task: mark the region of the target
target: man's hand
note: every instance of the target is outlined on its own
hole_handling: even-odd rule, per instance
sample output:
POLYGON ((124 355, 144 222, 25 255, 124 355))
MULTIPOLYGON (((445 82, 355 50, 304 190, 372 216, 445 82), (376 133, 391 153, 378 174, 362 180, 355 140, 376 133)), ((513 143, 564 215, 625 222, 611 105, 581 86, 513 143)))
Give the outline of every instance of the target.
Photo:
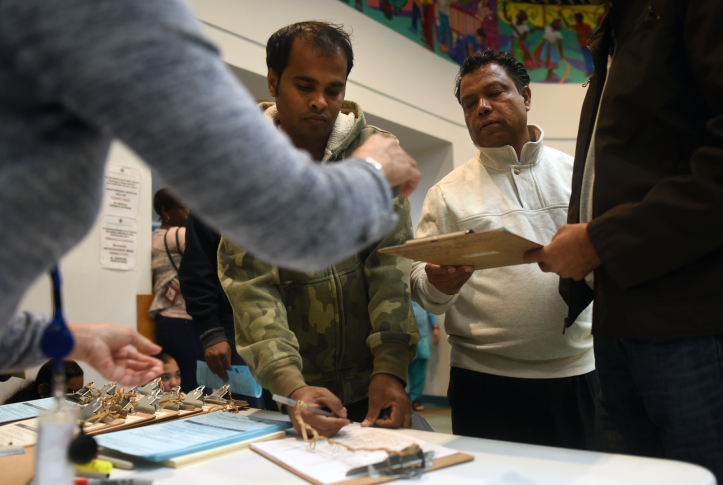
POLYGON ((97 370, 106 379, 128 386, 142 385, 161 375, 163 371, 163 365, 161 361, 144 354, 157 354, 163 349, 127 326, 106 323, 92 324, 68 323, 69 327, 75 340, 74 350, 67 358, 75 360, 85 361, 97 370))
POLYGON ((434 345, 437 345, 439 343, 440 339, 440 333, 439 328, 435 326, 433 329, 432 337, 432 341, 434 345))
POLYGON ((380 373, 373 376, 369 388, 369 406, 367 415, 365 419, 361 424, 362 427, 369 427, 375 424, 381 427, 392 428, 411 428, 411 402, 402 385, 399 379, 389 374, 380 373), (381 418, 379 417, 382 410, 391 408, 390 414, 381 418))
POLYGON ((224 382, 228 382, 227 370, 231 370, 231 348, 228 342, 224 341, 205 348, 205 359, 208 366, 212 373, 220 377, 224 382))
POLYGON ((452 295, 457 294, 472 275, 474 271, 474 267, 470 266, 443 266, 427 263, 425 267, 425 271, 429 282, 438 290, 445 294, 452 295))
POLYGON ((596 268, 601 265, 601 261, 592 244, 587 231, 587 223, 582 224, 568 224, 561 226, 550 243, 545 247, 527 252, 524 256, 524 263, 538 263, 542 271, 555 273, 564 278, 570 278, 579 281, 596 268))
POLYGON ((400 186, 400 197, 408 197, 416 188, 419 182, 420 174, 415 160, 410 157, 399 145, 397 139, 374 134, 351 154, 351 157, 365 159, 370 157, 381 164, 383 173, 391 187, 400 186))
MULTIPOLYGON (((347 411, 343 406, 341 401, 332 393, 328 389, 320 387, 307 386, 298 389, 291 394, 288 398, 298 401, 300 400, 305 402, 311 407, 321 408, 326 407, 330 409, 332 413, 341 417, 337 418, 326 417, 307 411, 301 411, 301 415, 303 420, 318 431, 320 435, 330 437, 334 435, 344 426, 350 424, 350 420, 346 419, 347 411)), ((295 409, 289 407, 287 410, 297 433, 301 433, 301 427, 295 416, 295 409)))

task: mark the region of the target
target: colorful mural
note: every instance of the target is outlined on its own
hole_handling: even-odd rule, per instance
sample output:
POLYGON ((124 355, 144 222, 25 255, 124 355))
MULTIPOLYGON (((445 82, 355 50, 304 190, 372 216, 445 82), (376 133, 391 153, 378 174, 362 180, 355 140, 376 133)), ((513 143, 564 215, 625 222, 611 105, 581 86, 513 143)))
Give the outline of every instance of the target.
POLYGON ((586 44, 605 13, 605 6, 591 6, 587 1, 566 0, 567 4, 549 5, 540 1, 530 0, 523 2, 511 0, 340 0, 416 43, 452 62, 460 65, 467 56, 481 50, 492 49, 508 51, 527 67, 533 82, 561 83, 566 82, 583 82, 593 73, 592 60, 586 44))

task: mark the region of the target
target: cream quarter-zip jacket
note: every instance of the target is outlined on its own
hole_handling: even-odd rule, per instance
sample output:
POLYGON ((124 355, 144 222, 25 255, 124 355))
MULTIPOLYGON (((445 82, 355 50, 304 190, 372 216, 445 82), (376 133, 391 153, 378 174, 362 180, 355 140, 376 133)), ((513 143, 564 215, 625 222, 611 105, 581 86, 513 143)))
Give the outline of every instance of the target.
MULTIPOLYGON (((423 262, 414 262, 411 278, 413 299, 435 315, 445 313, 445 329, 452 347, 451 365, 479 372, 518 378, 559 378, 583 374, 594 370, 591 329, 591 307, 587 308, 572 326, 563 333, 567 307, 558 291, 559 278, 556 274, 542 272, 537 265, 522 265, 476 271, 457 296, 441 293, 428 282, 423 262)), ((571 188, 573 158, 543 144, 544 132, 538 126, 529 125, 531 142, 524 145, 520 161, 512 147, 480 148, 477 157, 457 168, 428 191, 416 233, 416 238, 469 229, 480 232, 503 227, 525 238, 544 244, 549 243, 558 228, 566 222, 571 188)))

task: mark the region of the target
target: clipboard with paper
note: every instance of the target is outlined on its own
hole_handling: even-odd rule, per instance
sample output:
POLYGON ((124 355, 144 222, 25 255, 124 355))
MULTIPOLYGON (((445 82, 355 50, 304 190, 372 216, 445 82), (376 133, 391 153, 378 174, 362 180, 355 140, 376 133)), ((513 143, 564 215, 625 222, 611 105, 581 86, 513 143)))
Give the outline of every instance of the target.
POLYGON ((503 267, 524 264, 523 257, 525 252, 543 247, 543 245, 520 236, 504 228, 477 233, 469 230, 431 236, 424 238, 408 240, 405 244, 381 249, 378 252, 443 266, 473 266, 476 270, 503 267))

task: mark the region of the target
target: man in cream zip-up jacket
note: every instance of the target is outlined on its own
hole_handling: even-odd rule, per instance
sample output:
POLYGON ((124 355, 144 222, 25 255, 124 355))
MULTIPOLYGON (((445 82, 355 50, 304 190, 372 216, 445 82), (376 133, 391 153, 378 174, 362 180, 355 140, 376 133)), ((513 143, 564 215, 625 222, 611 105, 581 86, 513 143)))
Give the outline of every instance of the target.
MULTIPOLYGON (((443 267, 415 261, 411 277, 413 298, 432 314, 446 313, 445 326, 452 348, 449 392, 454 434, 581 449, 598 449, 600 436, 595 411, 598 390, 592 347, 590 308, 582 314, 575 325, 563 332, 567 307, 558 292, 558 278, 542 272, 536 265, 522 265, 476 271, 469 267, 443 267)), ((526 124, 531 97, 529 78, 523 66, 507 53, 486 51, 466 59, 457 78, 457 92, 470 134, 480 153, 456 169, 428 191, 416 234, 417 238, 469 229, 480 232, 502 227, 544 245, 566 221, 572 174, 572 157, 543 145, 544 132, 538 126, 526 124)))

